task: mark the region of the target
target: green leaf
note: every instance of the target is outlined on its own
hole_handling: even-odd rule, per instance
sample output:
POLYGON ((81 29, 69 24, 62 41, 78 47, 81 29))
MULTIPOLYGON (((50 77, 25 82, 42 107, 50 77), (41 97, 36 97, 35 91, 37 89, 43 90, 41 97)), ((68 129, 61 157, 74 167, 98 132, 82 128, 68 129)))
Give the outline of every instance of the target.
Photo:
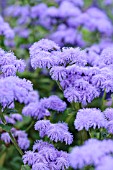
POLYGON ((15 109, 6 108, 6 110, 5 108, 3 112, 6 114, 14 113, 18 113, 19 112, 15 109))
POLYGON ((7 132, 10 132, 11 128, 12 130, 13 125, 11 124, 3 125, 5 124, 0 124, 0 126, 2 129, 3 130, 7 132))
POLYGON ((27 165, 22 165, 21 170, 31 170, 31 168, 27 165))

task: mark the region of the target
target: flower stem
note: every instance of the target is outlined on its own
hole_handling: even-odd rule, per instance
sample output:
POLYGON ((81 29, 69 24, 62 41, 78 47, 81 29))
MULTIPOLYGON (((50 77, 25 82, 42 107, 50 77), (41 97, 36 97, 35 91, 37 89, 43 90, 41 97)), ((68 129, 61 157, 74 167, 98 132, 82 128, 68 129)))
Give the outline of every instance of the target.
POLYGON ((14 144, 15 148, 16 148, 22 157, 23 153, 23 152, 18 145, 16 141, 11 132, 8 132, 9 135, 11 139, 13 144, 14 144))
POLYGON ((104 108, 104 101, 106 97, 106 91, 104 89, 104 95, 103 93, 102 102, 101 109, 103 112, 104 108))

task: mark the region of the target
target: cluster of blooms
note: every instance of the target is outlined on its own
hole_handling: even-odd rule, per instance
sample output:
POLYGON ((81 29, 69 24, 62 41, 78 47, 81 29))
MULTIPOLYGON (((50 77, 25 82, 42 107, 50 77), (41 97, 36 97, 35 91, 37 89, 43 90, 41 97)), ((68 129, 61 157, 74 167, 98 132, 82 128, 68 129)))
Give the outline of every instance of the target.
POLYGON ((44 98, 40 100, 38 100, 30 101, 28 105, 27 105, 23 108, 22 113, 23 115, 32 117, 36 119, 41 119, 45 117, 46 116, 50 116, 50 114, 49 110, 53 110, 59 112, 61 112, 65 110, 66 108, 66 103, 64 102, 58 97, 54 95, 52 96, 51 96, 48 98, 44 98))
POLYGON ((40 135, 40 137, 48 136, 50 139, 51 140, 56 142, 60 141, 61 142, 65 141, 64 142, 69 145, 73 142, 73 138, 70 132, 68 132, 68 127, 66 123, 59 123, 53 124, 49 121, 51 120, 39 120, 35 125, 35 130, 38 130, 40 135))
POLYGON ((9 107, 14 107, 14 100, 19 102, 22 103, 26 103, 24 104, 28 103, 28 100, 29 92, 33 91, 31 82, 25 79, 20 79, 19 77, 13 76, 8 76, 10 77, 2 78, 0 80, 0 103, 4 109, 7 105, 7 107, 11 106, 9 107))
MULTIPOLYGON (((6 121, 6 123, 15 124, 16 124, 17 121, 21 121, 19 122, 23 121, 23 119, 22 115, 21 115, 17 113, 14 113, 12 114, 7 115, 9 116, 5 115, 4 117, 6 121)), ((0 121, 1 125, 3 123, 1 119, 0 121)))
POLYGON ((113 141, 111 140, 106 140, 100 141, 96 139, 89 139, 89 140, 85 142, 83 146, 78 147, 74 147, 71 152, 69 158, 71 166, 75 169, 81 169, 86 166, 91 165, 93 165, 95 168, 95 170, 112 170, 113 164, 113 159, 112 155, 113 151, 113 141))
POLYGON ((83 0, 77 1, 76 2, 72 0, 66 1, 68 0, 59 1, 61 0, 56 0, 56 1, 59 5, 58 7, 52 6, 48 7, 47 5, 43 3, 34 6, 24 5, 26 6, 14 5, 8 7, 5 12, 6 16, 10 16, 16 18, 17 18, 17 25, 14 29, 15 32, 21 37, 27 38, 31 32, 30 28, 28 27, 32 24, 33 25, 40 25, 50 31, 49 39, 53 40, 61 46, 68 45, 68 44, 82 46, 80 47, 87 45, 83 38, 82 32, 85 28, 91 32, 99 32, 101 36, 105 35, 109 37, 113 34, 112 28, 112 24, 108 17, 107 16, 102 10, 96 7, 90 7, 86 10, 84 12, 84 4, 83 0))
POLYGON ((75 128, 79 131, 83 129, 87 130, 87 131, 91 128, 96 128, 100 129, 98 128, 103 128, 107 129, 108 133, 113 134, 113 108, 108 108, 102 112, 98 109, 94 108, 88 108, 84 109, 80 109, 77 113, 77 114, 76 118, 74 122, 75 128))
POLYGON ((16 59, 16 56, 11 52, 6 52, 2 49, 0 47, 0 69, 1 73, 0 78, 2 77, 15 76, 17 71, 22 72, 23 72, 25 68, 25 64, 23 60, 19 59, 21 60, 16 59))
POLYGON ((30 53, 31 63, 32 67, 36 69, 37 67, 42 68, 46 68, 50 69, 50 74, 52 78, 53 79, 60 82, 60 84, 64 93, 64 97, 66 97, 69 102, 78 102, 83 104, 84 105, 91 102, 92 100, 100 95, 101 91, 112 92, 113 92, 113 86, 112 88, 113 80, 113 74, 112 67, 113 69, 112 58, 113 58, 112 51, 112 47, 107 48, 102 51, 100 55, 95 52, 89 48, 89 50, 81 50, 78 48, 64 48, 60 49, 60 47, 56 44, 50 40, 44 39, 41 40, 33 44, 30 49, 30 53))
POLYGON ((38 141, 37 140, 33 146, 33 151, 29 151, 25 152, 25 154, 23 156, 23 160, 24 164, 28 164, 28 165, 32 166, 32 170, 37 170, 35 169, 40 170, 51 170, 49 169, 62 170, 60 169, 64 170, 69 168, 69 160, 68 155, 67 153, 62 151, 58 151, 54 146, 54 145, 47 143, 49 142, 44 142, 41 140, 38 141))
POLYGON ((5 43, 4 41, 5 45, 9 44, 11 46, 15 45, 14 44, 14 39, 15 35, 14 31, 9 25, 7 22, 6 23, 0 14, 0 37, 1 35, 5 36, 5 43))
MULTIPOLYGON (((29 142, 27 135, 28 137, 27 133, 24 133, 26 132, 19 130, 15 130, 17 129, 13 128, 12 127, 11 132, 14 138, 15 137, 16 138, 18 145, 21 149, 26 150, 28 149, 30 145, 30 140, 29 142)), ((11 143, 11 139, 8 133, 7 132, 3 132, 0 137, 0 139, 6 143, 7 144, 11 143)))

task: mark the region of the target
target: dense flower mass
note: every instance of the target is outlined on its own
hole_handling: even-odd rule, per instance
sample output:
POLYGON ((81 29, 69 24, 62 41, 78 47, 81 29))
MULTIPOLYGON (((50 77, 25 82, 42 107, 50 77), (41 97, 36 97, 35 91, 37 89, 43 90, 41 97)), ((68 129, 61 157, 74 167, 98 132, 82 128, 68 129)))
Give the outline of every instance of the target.
POLYGON ((91 127, 95 129, 97 126, 97 128, 106 127, 106 123, 107 123, 103 114, 100 110, 93 108, 94 109, 87 108, 86 109, 82 109, 77 112, 77 114, 74 124, 76 129, 81 130, 85 128, 86 130, 90 130, 88 129, 91 128, 91 127))
POLYGON ((19 72, 23 72, 25 69, 25 64, 24 60, 23 60, 19 59, 21 60, 16 59, 16 55, 15 57, 14 53, 10 52, 6 52, 2 49, 0 47, 0 65, 1 77, 15 76, 17 71, 19 72))
POLYGON ((73 142, 73 137, 71 133, 69 132, 68 131, 68 127, 66 123, 61 123, 53 124, 48 120, 42 120, 38 121, 35 125, 35 130, 38 130, 40 135, 40 137, 48 136, 50 139, 51 140, 57 142, 59 141, 64 142, 69 145, 73 142))
POLYGON ((0 93, 0 169, 15 170, 19 169, 24 170, 67 170, 71 169, 80 170, 113 170, 113 80, 113 1, 111 0, 58 0, 50 0, 46 1, 42 0, 23 1, 15 2, 12 0, 7 1, 0 1, 0 93))
POLYGON ((73 148, 73 149, 70 154, 69 158, 71 166, 75 169, 80 168, 80 169, 84 167, 90 165, 94 165, 98 170, 101 166, 103 167, 104 165, 108 167, 111 165, 107 166, 107 165, 104 161, 105 159, 108 163, 110 161, 111 163, 111 159, 113 159, 111 156, 111 155, 113 152, 113 141, 111 140, 106 140, 100 141, 96 139, 89 139, 89 140, 85 142, 83 146, 73 148))
MULTIPOLYGON (((30 140, 29 142, 27 135, 28 137, 27 133, 24 133, 26 132, 19 130, 17 130, 14 128, 11 129, 12 134, 17 140, 17 142, 20 148, 24 150, 27 150, 28 149, 30 145, 30 140)), ((7 144, 11 143, 11 139, 8 133, 6 132, 5 132, 1 134, 0 139, 6 143, 7 144)))
POLYGON ((21 78, 14 76, 14 77, 12 76, 8 76, 10 77, 2 78, 0 80, 0 90, 1 88, 0 95, 0 104, 4 107, 8 107, 15 101, 17 101, 21 103, 26 103, 24 104, 28 103, 28 99, 29 91, 30 93, 33 89, 32 90, 32 86, 31 82, 25 79, 19 79, 21 78), (10 83, 10 87, 9 85, 10 83))
POLYGON ((25 154, 23 156, 23 160, 24 164, 28 164, 28 165, 32 166, 32 170, 37 170, 35 169, 39 170, 44 169, 48 170, 51 169, 55 169, 59 170, 61 169, 63 170, 68 168, 69 166, 69 162, 68 155, 67 153, 62 151, 57 151, 59 150, 55 149, 54 145, 50 144, 46 142, 44 142, 40 140, 41 141, 36 141, 36 142, 33 146, 33 151, 29 151, 25 152, 25 154))
POLYGON ((10 27, 9 23, 5 22, 2 16, 0 14, 0 26, 1 24, 0 29, 0 35, 6 36, 5 37, 5 44, 11 46, 15 45, 14 44, 14 39, 15 35, 14 30, 10 27))
POLYGON ((46 116, 50 116, 50 111, 48 110, 52 110, 60 112, 64 111, 66 108, 66 103, 64 102, 58 97, 54 95, 53 95, 48 98, 43 98, 40 100, 36 101, 36 97, 34 101, 30 100, 29 104, 24 107, 22 111, 23 115, 28 116, 35 117, 33 118, 41 119, 45 117, 46 116))

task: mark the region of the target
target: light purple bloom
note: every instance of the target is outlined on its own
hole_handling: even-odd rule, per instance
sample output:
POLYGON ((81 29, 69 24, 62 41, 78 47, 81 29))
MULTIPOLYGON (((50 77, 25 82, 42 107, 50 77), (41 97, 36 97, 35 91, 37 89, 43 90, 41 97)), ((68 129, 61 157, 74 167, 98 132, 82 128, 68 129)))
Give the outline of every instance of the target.
POLYGON ((6 143, 7 144, 11 142, 11 140, 9 134, 7 132, 3 132, 5 133, 2 133, 0 139, 6 143))
POLYGON ((90 139, 83 144, 85 145, 75 147, 73 148, 70 154, 69 159, 71 167, 73 167, 75 169, 80 168, 80 169, 86 166, 91 165, 97 166, 97 165, 101 164, 100 161, 103 160, 104 160, 104 156, 109 156, 112 152, 113 154, 113 141, 111 140, 106 140, 100 141, 96 139, 90 139))
POLYGON ((63 142, 63 140, 66 144, 70 145, 73 141, 73 137, 72 134, 68 131, 68 127, 66 123, 59 123, 53 124, 49 122, 51 121, 47 120, 42 120, 38 121, 35 125, 35 130, 38 130, 41 138, 42 137, 43 137, 47 135, 50 139, 51 140, 56 142, 60 141, 63 142))
POLYGON ((93 108, 89 109, 91 108, 87 108, 85 109, 80 109, 77 113, 76 120, 75 118, 74 124, 76 129, 80 131, 80 130, 84 129, 88 131, 89 129, 90 128, 95 128, 93 129, 98 128, 106 127, 106 123, 107 123, 105 119, 104 115, 99 109, 93 108))
POLYGON ((49 109, 57 111, 64 111, 66 108, 66 103, 59 98, 58 96, 53 95, 51 96, 50 97, 41 99, 40 102, 46 109, 49 109))
POLYGON ((103 113, 106 119, 109 121, 113 120, 113 108, 108 108, 106 109, 105 109, 103 113))

